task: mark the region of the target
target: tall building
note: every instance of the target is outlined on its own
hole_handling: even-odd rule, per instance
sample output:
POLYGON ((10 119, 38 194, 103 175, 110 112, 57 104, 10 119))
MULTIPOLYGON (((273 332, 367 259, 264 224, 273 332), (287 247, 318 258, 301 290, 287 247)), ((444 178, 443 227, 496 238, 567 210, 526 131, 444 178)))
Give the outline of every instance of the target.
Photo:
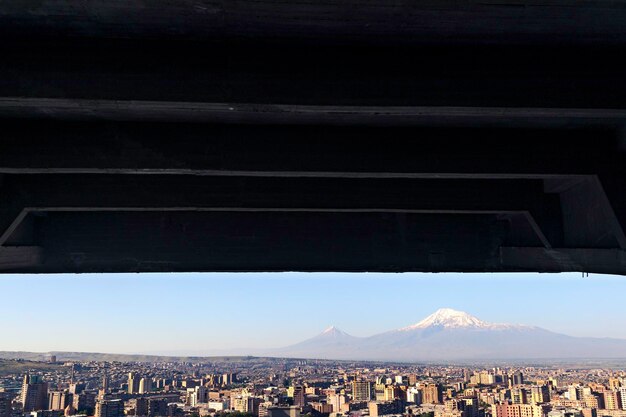
POLYGON ((48 385, 44 382, 40 376, 35 376, 25 375, 23 382, 21 396, 21 401, 23 405, 23 412, 29 412, 42 410, 46 410, 48 406, 48 385))
POLYGON ((244 413, 246 413, 248 404, 247 401, 248 397, 247 397, 238 396, 231 399, 231 405, 233 410, 237 412, 244 413))
POLYGON ((148 414, 148 399, 144 397, 139 398, 131 399, 129 402, 130 407, 135 409, 134 410, 134 415, 139 416, 147 416, 148 414))
POLYGON ((398 414, 403 412, 402 402, 398 400, 388 401, 384 402, 372 401, 368 403, 369 417, 376 417, 384 415, 394 414, 398 414))
POLYGON ((384 401, 385 399, 385 392, 386 384, 383 382, 379 383, 374 384, 374 400, 377 401, 384 401))
POLYGON ((131 371, 128 375, 128 393, 131 394, 135 394, 139 393, 139 389, 140 379, 136 373, 131 371))
POLYGON ((12 401, 14 396, 11 394, 0 390, 0 417, 12 417, 12 401))
POLYGON ((102 400, 97 402, 95 408, 95 412, 94 417, 124 417, 124 402, 119 399, 114 400, 102 400))
POLYGON ((188 388, 186 389, 185 398, 185 404, 192 407, 197 407, 200 401, 197 394, 196 389, 199 387, 194 387, 196 388, 188 388))
POLYGON ((389 402, 389 401, 393 401, 396 399, 403 399, 405 395, 399 387, 392 385, 390 385, 385 387, 384 394, 384 401, 389 402))
POLYGON ((463 369, 463 381, 466 382, 470 382, 470 371, 467 369, 463 369))
POLYGON ((164 417, 168 415, 168 403, 167 399, 163 398, 149 398, 147 408, 147 417, 164 417))
POLYGON ((208 407, 217 411, 224 411, 229 409, 230 408, 230 404, 228 399, 223 399, 219 400, 212 400, 208 401, 208 407))
POLYGON ((422 402, 426 404, 438 404, 442 403, 442 392, 440 386, 436 384, 426 384, 422 389, 422 402))
POLYGON ((139 385, 138 390, 139 394, 144 394, 149 392, 152 391, 152 382, 151 378, 143 377, 139 380, 139 385))
POLYGON ((208 394, 209 392, 207 388, 203 386, 198 386, 192 389, 188 389, 188 392, 190 392, 192 396, 191 401, 190 400, 192 406, 195 406, 200 403, 207 403, 209 399, 208 394))
POLYGON ((87 392, 83 392, 73 396, 73 408, 80 413, 85 413, 91 415, 95 409, 96 401, 96 397, 93 393, 87 392))
POLYGON ((535 404, 546 403, 550 402, 550 396, 549 387, 546 385, 536 385, 531 387, 531 404, 535 404))
POLYGON ((495 384, 495 375, 491 373, 488 371, 481 371, 479 374, 479 383, 482 385, 490 385, 495 384))
POLYGON ((346 396, 342 394, 338 394, 334 393, 336 394, 329 394, 327 397, 327 403, 333 406, 333 412, 338 413, 341 411, 342 407, 346 402, 346 396))
POLYGON ((513 386, 518 385, 522 385, 524 382, 524 377, 522 372, 520 371, 513 373, 510 378, 510 384, 513 386))
POLYGON ((104 375, 102 379, 102 387, 98 392, 98 399, 101 400, 106 399, 108 392, 109 383, 109 379, 107 375, 104 375))
POLYGON ((305 391, 303 386, 294 386, 293 389, 293 405, 300 407, 303 407, 305 404, 305 391))
POLYGON ((230 385, 236 382, 236 374, 234 373, 226 373, 222 375, 222 385, 227 386, 225 385, 230 385))
POLYGON ((353 401, 367 401, 371 400, 372 396, 372 389, 370 381, 363 381, 353 380, 352 383, 352 393, 353 401))
POLYGON ((551 388, 552 389, 556 390, 559 387, 557 378, 555 377, 551 377, 549 378, 548 379, 548 384, 551 388))
POLYGON ((493 417, 544 417, 544 413, 542 407, 537 405, 519 404, 499 404, 492 406, 493 417))
POLYGON ((607 410, 617 410, 622 408, 620 392, 616 391, 610 391, 608 390, 603 392, 604 400, 604 405, 607 410))
POLYGON ((576 400, 583 399, 578 397, 578 393, 577 386, 575 385, 570 385, 569 387, 568 385, 567 396, 568 396, 570 400, 574 401, 576 400))
POLYGON ((608 385, 610 390, 619 390, 619 389, 621 386, 621 382, 619 378, 611 377, 610 379, 609 377, 608 385))
POLYGON ((259 408, 261 404, 262 399, 256 397, 248 396, 239 396, 232 399, 231 408, 241 413, 257 415, 259 414, 259 408))
POLYGON ((415 405, 420 405, 422 402, 422 394, 420 390, 419 390, 415 387, 410 387, 407 391, 407 402, 417 404, 415 405))
POLYGON ((589 394, 591 395, 587 395, 583 398, 584 406, 587 408, 594 409, 596 409, 603 408, 599 405, 603 404, 603 400, 599 398, 599 394, 589 394))
POLYGON ((479 402, 477 398, 465 398, 461 401, 462 405, 462 409, 466 417, 477 417, 484 414, 479 411, 479 402))
POLYGON ((626 387, 623 387, 618 390, 622 407, 622 409, 626 410, 626 387))
POLYGON ((511 400, 513 404, 528 404, 528 398, 526 389, 521 387, 515 387, 511 389, 511 400))
POLYGON ((85 384, 83 383, 70 383, 69 392, 72 394, 79 394, 83 392, 85 388, 85 384))
POLYGON ((48 395, 48 410, 65 410, 66 407, 72 403, 72 395, 67 391, 51 391, 48 395))

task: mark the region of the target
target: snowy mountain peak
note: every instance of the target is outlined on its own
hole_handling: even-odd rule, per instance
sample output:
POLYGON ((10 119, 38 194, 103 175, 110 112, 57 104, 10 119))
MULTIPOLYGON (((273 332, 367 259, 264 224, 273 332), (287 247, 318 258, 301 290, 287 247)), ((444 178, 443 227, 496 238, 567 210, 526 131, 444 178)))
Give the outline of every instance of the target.
POLYGON ((421 321, 411 326, 401 329, 402 330, 420 329, 435 326, 440 326, 446 328, 473 327, 486 328, 494 326, 489 323, 483 321, 467 313, 449 308, 441 308, 421 321))
POLYGON ((325 329, 319 336, 332 337, 336 337, 349 336, 348 334, 342 331, 333 325, 325 329))
POLYGON ((322 334, 326 334, 331 333, 340 332, 339 328, 338 330, 334 325, 331 325, 322 332, 322 334))

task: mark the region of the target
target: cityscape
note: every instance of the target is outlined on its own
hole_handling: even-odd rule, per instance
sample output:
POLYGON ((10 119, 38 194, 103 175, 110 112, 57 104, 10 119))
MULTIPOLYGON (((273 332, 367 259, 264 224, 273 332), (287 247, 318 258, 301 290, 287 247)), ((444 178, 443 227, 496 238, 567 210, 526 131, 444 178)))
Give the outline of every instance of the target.
POLYGON ((607 277, 580 281, 571 276, 550 278, 505 276, 510 286, 491 285, 491 278, 465 276, 461 279, 441 277, 377 279, 291 275, 284 278, 266 279, 225 277, 212 279, 124 278, 124 293, 119 293, 121 278, 75 279, 66 287, 62 277, 43 281, 12 281, 11 297, 1 306, 3 331, 0 347, 0 417, 494 417, 626 417, 626 340, 619 325, 623 307, 618 301, 623 281, 607 277), (45 310, 24 310, 20 301, 29 297, 33 306, 69 292, 68 300, 90 300, 83 310, 76 310, 74 302, 63 303, 45 310), (524 292, 536 302, 542 298, 533 294, 539 282, 544 290, 561 288, 559 297, 551 297, 533 312, 519 302, 524 292), (551 317, 542 311, 565 312, 568 307, 580 311, 576 333, 555 324, 560 316, 551 317), (333 299, 323 298, 331 283, 336 295, 345 296, 341 310, 329 308, 333 299), (608 331, 588 325, 599 311, 612 323, 608 331), (587 318, 571 301, 583 297, 595 306, 587 318), (367 303, 368 294, 371 300, 394 300, 391 306, 367 303), (264 332, 274 339, 273 346, 256 339, 264 332), (84 350, 83 340, 103 348, 99 351, 84 350), (444 299, 452 303, 432 309, 426 294, 433 304, 444 299), (417 293, 425 297, 419 307, 411 302, 417 293), (393 315, 393 306, 406 306, 404 314, 393 315), (458 307, 466 299, 471 301, 467 312, 458 307), (51 323, 72 324, 50 331, 51 323), (163 294, 169 294, 168 302, 155 303, 163 294), (242 336, 236 342, 228 341, 233 333, 242 336), (314 328, 324 321, 329 324, 325 330, 314 328), (456 283, 454 295, 450 293, 448 283, 456 283), (504 312, 494 316, 490 308, 504 312))
POLYGON ((117 417, 130 416, 153 417, 205 417, 209 416, 254 417, 358 417, 398 416, 443 417, 626 417, 626 372, 623 367, 597 364, 508 365, 494 366, 475 364, 457 365, 317 360, 309 359, 245 357, 220 357, 182 360, 178 362, 71 361, 52 355, 45 361, 31 361, 24 359, 1 359, 0 364, 0 417, 117 417))

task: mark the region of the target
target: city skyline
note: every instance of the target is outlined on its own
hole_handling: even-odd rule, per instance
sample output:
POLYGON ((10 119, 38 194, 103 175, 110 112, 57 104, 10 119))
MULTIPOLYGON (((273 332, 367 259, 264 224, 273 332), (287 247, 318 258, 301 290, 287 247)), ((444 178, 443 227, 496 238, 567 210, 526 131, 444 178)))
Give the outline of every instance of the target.
POLYGON ((232 357, 200 358, 173 361, 169 358, 158 362, 90 360, 57 361, 57 356, 43 361, 0 360, 0 417, 318 417, 626 417, 626 372, 622 365, 579 364, 567 366, 510 363, 491 366, 476 364, 413 364, 390 362, 384 364, 351 360, 347 362, 285 358, 232 357))
POLYGON ((441 307, 449 307, 465 311, 485 321, 531 325, 574 336, 626 338, 626 329, 613 325, 626 317, 626 307, 621 305, 620 296, 626 289, 626 281, 622 277, 595 275, 585 278, 578 274, 541 275, 536 274, 338 274, 264 273, 260 274, 160 274, 9 276, 0 278, 0 292, 10 295, 0 307, 0 322, 5 336, 0 343, 0 350, 105 352, 113 353, 182 354, 190 352, 251 348, 276 348, 302 341, 333 325, 354 336, 368 336, 383 331, 412 325, 441 307), (81 332, 58 332, 51 322, 64 320, 81 332))

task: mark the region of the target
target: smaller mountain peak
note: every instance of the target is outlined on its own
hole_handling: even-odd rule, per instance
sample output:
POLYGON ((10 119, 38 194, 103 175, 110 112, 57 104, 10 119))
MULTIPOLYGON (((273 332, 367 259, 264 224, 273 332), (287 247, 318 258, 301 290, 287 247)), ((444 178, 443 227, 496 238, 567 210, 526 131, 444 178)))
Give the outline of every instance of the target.
POLYGON ((318 335, 318 337, 322 337, 326 338, 331 337, 335 338, 344 337, 350 337, 349 335, 338 328, 336 326, 332 325, 324 330, 321 334, 318 335))
POLYGON ((331 325, 322 332, 322 334, 330 333, 341 332, 340 330, 333 325, 331 325))

